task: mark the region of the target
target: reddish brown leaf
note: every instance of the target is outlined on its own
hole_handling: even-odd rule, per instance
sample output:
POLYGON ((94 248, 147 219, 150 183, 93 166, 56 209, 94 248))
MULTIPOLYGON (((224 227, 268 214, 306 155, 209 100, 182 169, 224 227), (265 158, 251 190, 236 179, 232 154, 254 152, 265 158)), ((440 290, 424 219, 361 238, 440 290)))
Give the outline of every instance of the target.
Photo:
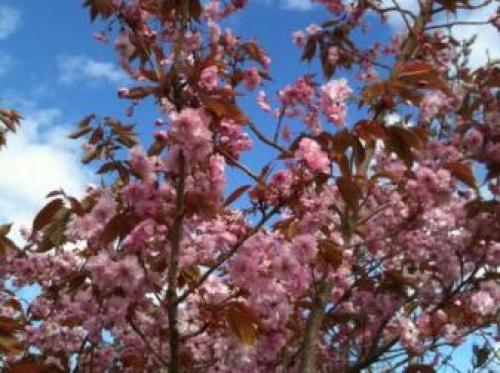
POLYGON ((61 190, 56 190, 49 192, 46 196, 46 198, 50 198, 60 195, 64 195, 64 192, 61 190))
POLYGON ((0 352, 4 352, 2 353, 6 355, 11 355, 20 353, 23 351, 23 347, 21 343, 14 336, 8 335, 0 335, 0 352))
POLYGON ((41 364, 29 361, 25 361, 27 362, 23 362, 17 363, 6 370, 6 373, 43 373, 56 372, 60 371, 59 369, 55 370, 50 370, 41 364))
POLYGON ((20 123, 21 117, 16 111, 8 109, 0 109, 0 122, 4 124, 10 132, 15 132, 20 123))
POLYGON ((90 137, 90 138, 88 142, 89 144, 94 145, 103 138, 104 133, 101 127, 96 128, 90 137))
POLYGON ((89 126, 91 121, 96 118, 96 115, 94 114, 90 114, 82 118, 78 124, 78 128, 79 126, 80 128, 89 126))
POLYGON ((259 322, 252 310, 242 303, 234 302, 226 308, 226 319, 231 329, 243 344, 251 346, 255 345, 257 339, 258 327, 259 322))
POLYGON ((14 242, 8 238, 4 236, 0 236, 0 257, 2 257, 10 253, 17 248, 14 242))
POLYGON ((325 261, 332 265, 334 269, 338 268, 342 264, 343 258, 343 254, 341 248, 330 240, 319 240, 319 246, 320 252, 325 261))
POLYGON ((224 206, 228 206, 235 201, 241 197, 251 186, 249 185, 244 185, 240 187, 239 187, 228 196, 224 203, 224 206))
POLYGON ((6 236, 10 232, 12 225, 13 224, 2 224, 4 225, 0 225, 0 236, 6 236))
POLYGON ((77 139, 88 133, 92 131, 92 128, 89 124, 88 126, 80 127, 69 135, 68 137, 71 139, 77 139))
POLYGON ((436 371, 435 370, 431 365, 423 364, 413 364, 405 369, 404 373, 433 373, 436 371))
POLYGON ((109 18, 113 13, 113 7, 112 0, 85 0, 84 7, 88 7, 90 12, 91 20, 94 21, 98 17, 105 19, 109 18))
POLYGON ((248 122, 248 120, 243 113, 235 103, 227 99, 223 98, 217 98, 206 96, 202 96, 202 100, 206 107, 211 111, 221 118, 225 118, 232 119, 239 123, 244 123, 248 122))
POLYGON ((394 76, 391 81, 391 87, 397 90, 404 91, 407 87, 409 94, 413 97, 414 92, 413 87, 418 88, 438 89, 448 93, 449 88, 445 81, 441 78, 441 74, 431 65, 423 61, 416 60, 397 64, 395 68, 394 76))
POLYGON ((43 208, 38 213, 35 217, 32 228, 34 232, 39 231, 50 223, 52 219, 59 210, 63 207, 64 203, 62 199, 58 198, 50 202, 43 208))
POLYGON ((464 163, 458 162, 452 162, 445 165, 455 177, 465 184, 472 188, 477 188, 476 180, 470 166, 464 163))
POLYGON ((105 174, 110 172, 116 170, 117 166, 117 163, 115 162, 106 162, 98 169, 96 173, 99 174, 105 174))
POLYGON ((467 1, 461 0, 463 1, 457 0, 438 0, 438 4, 439 2, 443 7, 445 9, 453 13, 456 13, 457 7, 457 3, 461 2, 463 3, 467 3, 467 1))
POLYGON ((121 97, 130 99, 134 100, 139 99, 146 97, 154 92, 154 88, 152 87, 132 87, 134 88, 130 88, 127 92, 121 93, 121 97))
POLYGON ((117 214, 107 223, 100 236, 100 239, 103 244, 106 245, 110 243, 119 237, 123 237, 130 232, 132 227, 130 223, 130 217, 125 214, 117 214))
POLYGON ((199 19, 202 13, 202 7, 200 1, 201 0, 188 0, 189 2, 189 12, 191 17, 197 20, 199 19))
POLYGON ((342 176, 338 178, 336 182, 343 199, 349 207, 353 210, 358 210, 359 202, 362 196, 362 192, 359 186, 351 177, 342 176))
POLYGON ((85 212, 83 207, 79 201, 76 198, 72 197, 68 197, 71 207, 71 210, 79 216, 82 216, 84 213, 85 212))
POLYGON ((303 54, 302 56, 302 60, 311 61, 314 56, 316 52, 317 46, 317 38, 313 37, 309 37, 304 48, 303 54))
POLYGON ((0 316, 0 334, 3 335, 9 335, 14 332, 22 329, 22 326, 19 321, 18 321, 14 319, 3 316, 0 316))
POLYGON ((165 141, 160 140, 156 140, 150 147, 148 150, 148 155, 151 156, 159 155, 166 147, 166 145, 165 141))
POLYGON ((250 58, 259 63, 264 67, 266 66, 266 55, 263 49, 258 46, 256 42, 251 41, 244 44, 243 47, 246 51, 250 57, 250 58))
POLYGON ((405 128, 398 126, 391 126, 386 128, 387 137, 386 142, 387 148, 395 152, 405 163, 408 168, 411 168, 414 160, 414 156, 412 150, 414 148, 421 148, 422 143, 419 137, 413 132, 405 128))

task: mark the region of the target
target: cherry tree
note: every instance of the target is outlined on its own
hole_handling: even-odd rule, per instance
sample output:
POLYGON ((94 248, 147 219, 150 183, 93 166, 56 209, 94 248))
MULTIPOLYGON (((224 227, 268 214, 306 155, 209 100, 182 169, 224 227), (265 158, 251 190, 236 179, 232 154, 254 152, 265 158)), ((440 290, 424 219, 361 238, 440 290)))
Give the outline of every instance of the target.
MULTIPOLYGON (((500 306, 500 126, 500 61, 490 60, 478 69, 467 64, 475 40, 456 40, 452 27, 490 24, 500 29, 500 12, 492 13, 488 19, 462 21, 456 14, 472 15, 494 2, 486 0, 419 0, 415 11, 396 1, 312 0, 326 10, 323 24, 299 25, 291 39, 303 51, 304 71, 310 62, 321 67, 321 74, 305 74, 282 86, 275 95, 265 90, 271 77, 271 58, 256 41, 238 36, 225 27, 227 18, 246 9, 246 0, 85 0, 92 19, 101 22, 95 39, 115 46, 121 66, 135 84, 118 90, 119 97, 129 103, 125 116, 133 116, 135 106, 153 101, 160 115, 148 141, 140 142, 130 121, 92 115, 83 118, 71 138, 85 138, 83 164, 94 163, 104 182, 99 186, 89 186, 83 199, 55 190, 24 234, 26 245, 20 249, 7 239, 8 226, 0 226, 1 275, 11 281, 11 287, 38 284, 42 292, 25 311, 6 286, 0 314, 0 347, 6 372, 157 372, 345 372, 378 371, 432 372, 454 363, 447 354, 475 335, 485 339, 474 350, 473 369, 481 369, 499 357, 494 349, 500 306), (388 41, 358 42, 368 27, 397 18, 404 27, 388 41), (256 122, 245 113, 240 96, 252 97, 274 127, 256 122), (269 150, 260 156, 261 163, 244 161, 256 144, 269 150), (230 191, 227 182, 231 176, 240 184, 230 191)), ((0 118, 12 130, 18 118, 7 111, 0 118)))

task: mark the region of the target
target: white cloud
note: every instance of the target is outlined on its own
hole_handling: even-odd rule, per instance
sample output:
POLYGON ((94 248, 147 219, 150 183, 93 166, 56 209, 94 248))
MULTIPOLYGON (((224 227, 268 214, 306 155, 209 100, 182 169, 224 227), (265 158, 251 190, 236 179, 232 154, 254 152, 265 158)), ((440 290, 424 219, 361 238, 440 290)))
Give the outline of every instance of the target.
POLYGON ((5 39, 11 35, 12 33, 16 31, 19 26, 21 18, 21 13, 16 9, 6 6, 0 6, 0 40, 5 39))
POLYGON ((90 171, 83 168, 79 161, 80 152, 77 143, 66 138, 71 126, 64 124, 61 119, 61 112, 56 109, 41 109, 31 107, 23 111, 24 119, 18 133, 9 135, 6 147, 0 150, 0 223, 14 222, 13 238, 19 242, 19 227, 23 225, 29 227, 35 214, 46 202, 45 197, 48 192, 61 188, 70 194, 78 196, 82 195, 84 187, 91 179, 90 171))
MULTIPOLYGON (((452 35, 459 40, 468 39, 477 33, 477 37, 473 46, 471 55, 469 61, 470 67, 477 68, 487 61, 488 56, 492 59, 496 59, 500 58, 500 48, 498 47, 499 33, 492 25, 459 25, 452 28, 452 35)), ((495 13, 497 5, 494 1, 492 3, 482 8, 475 10, 466 10, 458 11, 456 15, 446 12, 441 13, 441 16, 437 17, 433 24, 437 25, 444 24, 455 21, 465 22, 476 21, 484 21, 489 19, 495 13)), ((396 13, 391 13, 388 22, 397 32, 406 28, 400 15, 396 13)), ((412 11, 416 15, 419 10, 419 6, 417 0, 399 0, 398 2, 402 8, 412 11)), ((383 6, 389 6, 393 5, 392 0, 383 0, 383 6)))
MULTIPOLYGON (((453 36, 460 40, 463 39, 468 39, 477 33, 477 37, 473 46, 473 47, 469 62, 472 67, 478 67, 486 62, 489 56, 492 59, 500 59, 500 50, 499 46, 500 34, 490 23, 489 25, 461 26, 454 27, 452 31, 453 36)), ((495 14, 497 4, 493 3, 485 7, 476 11, 463 12, 458 14, 458 19, 461 21, 483 21, 488 19, 495 14)))
POLYGON ((286 9, 295 10, 307 10, 311 9, 313 5, 310 0, 281 0, 280 2, 280 6, 286 9))
POLYGON ((109 62, 97 61, 92 58, 84 56, 60 56, 57 61, 59 72, 58 81, 63 84, 72 84, 84 82, 97 83, 103 80, 113 84, 117 84, 125 82, 127 78, 126 74, 117 68, 114 64, 109 62))
POLYGON ((283 9, 304 11, 312 9, 314 5, 310 0, 261 0, 259 1, 267 6, 277 6, 283 9))

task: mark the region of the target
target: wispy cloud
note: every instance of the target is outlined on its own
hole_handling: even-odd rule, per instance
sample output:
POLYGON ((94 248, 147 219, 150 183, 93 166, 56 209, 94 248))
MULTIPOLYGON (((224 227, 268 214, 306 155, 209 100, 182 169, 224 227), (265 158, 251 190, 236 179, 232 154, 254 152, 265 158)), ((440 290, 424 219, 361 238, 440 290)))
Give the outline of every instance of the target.
POLYGON ((21 19, 21 15, 20 11, 14 8, 8 6, 0 5, 0 41, 7 38, 18 29, 21 19))
POLYGON ((310 0, 260 0, 260 2, 268 6, 276 6, 283 9, 291 10, 306 11, 312 9, 314 5, 310 0))
POLYGON ((59 72, 58 81, 62 84, 72 84, 86 82, 94 84, 100 81, 105 81, 109 83, 116 84, 122 83, 127 80, 127 76, 112 63, 103 61, 98 61, 90 57, 78 55, 74 56, 60 56, 57 60, 57 64, 59 72))
MULTIPOLYGON (((470 56, 469 63, 470 67, 477 68, 486 62, 488 58, 495 59, 500 58, 500 48, 498 48, 499 32, 490 24, 486 25, 459 25, 452 28, 452 35, 459 40, 468 39, 474 35, 478 35, 472 47, 472 52, 470 56)), ((450 13, 444 13, 433 22, 437 25, 455 21, 465 22, 476 21, 485 21, 495 14, 497 4, 493 1, 491 4, 476 10, 459 10, 455 16, 450 13)), ((405 27, 403 20, 399 14, 395 13, 391 13, 391 17, 388 18, 389 23, 396 31, 403 30, 405 27)), ((398 2, 402 8, 406 9, 415 13, 419 12, 419 6, 417 0, 399 0, 398 2)), ((383 4, 388 6, 393 4, 391 0, 384 0, 383 4)))
MULTIPOLYGON (((490 24, 486 25, 472 26, 457 26, 452 29, 452 35, 459 40, 471 38, 474 35, 478 35, 472 47, 472 52, 470 56, 469 61, 471 67, 479 67, 487 61, 488 57, 492 59, 500 59, 499 37, 500 33, 490 24)), ((458 14, 458 19, 465 22, 476 21, 483 21, 488 19, 495 14, 498 4, 493 3, 481 9, 475 11, 463 12, 458 14)))
POLYGON ((25 118, 19 131, 15 134, 9 135, 7 146, 0 151, 0 222, 14 222, 13 238, 19 240, 19 227, 23 225, 29 226, 36 212, 45 202, 44 198, 49 191, 62 188, 69 193, 77 196, 82 195, 84 186, 91 180, 90 171, 83 168, 79 161, 79 150, 77 144, 67 139, 67 134, 72 127, 64 124, 61 111, 53 108, 44 109, 33 107, 29 107, 22 110, 25 118))
POLYGON ((310 0, 280 0, 279 2, 281 7, 292 10, 308 10, 312 9, 313 5, 310 0))

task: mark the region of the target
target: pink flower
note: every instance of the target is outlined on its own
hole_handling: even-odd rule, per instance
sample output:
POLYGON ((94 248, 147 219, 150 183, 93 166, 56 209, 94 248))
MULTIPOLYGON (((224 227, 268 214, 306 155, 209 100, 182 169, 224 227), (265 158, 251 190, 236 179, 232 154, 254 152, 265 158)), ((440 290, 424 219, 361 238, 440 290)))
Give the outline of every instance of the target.
POLYGON ((220 4, 219 0, 210 0, 204 7, 203 15, 209 20, 215 20, 219 17, 220 13, 220 4))
POLYGON ((496 143, 492 143, 488 144, 486 154, 487 159, 491 162, 496 164, 500 163, 500 142, 496 143))
POLYGON ((342 0, 312 0, 312 2, 316 2, 324 5, 330 12, 334 14, 338 14, 342 12, 343 11, 345 7, 342 0))
POLYGON ((428 167, 419 167, 416 171, 416 177, 419 185, 423 187, 431 192, 445 192, 449 190, 451 186, 452 181, 450 172, 447 170, 441 169, 436 172, 428 167))
POLYGON ((399 319, 399 324, 401 335, 401 342, 404 347, 409 350, 416 353, 420 350, 421 346, 420 338, 420 334, 416 326, 411 319, 404 318, 399 319))
POLYGON ((492 314, 496 308, 494 300, 488 292, 484 291, 479 291, 471 297, 471 308, 480 315, 485 316, 492 314))
POLYGON ((438 91, 433 91, 425 94, 423 98, 420 103, 420 117, 422 121, 426 122, 430 122, 434 116, 440 113, 445 109, 449 107, 449 101, 447 97, 442 92, 438 91))
POLYGON ((199 85, 203 88, 207 90, 211 90, 216 88, 218 85, 218 71, 217 66, 213 65, 212 66, 206 67, 201 73, 199 85))
POLYGON ((310 24, 306 29, 307 34, 311 36, 315 35, 321 32, 322 31, 322 27, 318 25, 313 23, 314 24, 310 24))
POLYGON ((224 146, 227 151, 235 158, 239 158, 242 152, 252 149, 252 141, 248 135, 242 131, 242 126, 232 120, 222 120, 221 123, 220 140, 220 144, 224 146))
POLYGON ((106 34, 103 32, 95 32, 94 34, 94 38, 98 41, 104 43, 108 42, 108 38, 106 34))
POLYGON ((249 69, 248 69, 243 72, 243 82, 245 86, 248 90, 253 90, 260 84, 262 79, 258 70, 254 67, 253 67, 249 69))
POLYGON ((122 58, 123 60, 128 61, 132 56, 135 52, 135 47, 131 42, 129 34, 126 32, 121 32, 115 42, 115 47, 122 58))
POLYGON ((465 134, 463 140, 465 147, 470 151, 476 152, 480 149, 483 143, 484 137, 483 135, 478 129, 474 128, 470 128, 465 134))
POLYGON ((266 93, 262 90, 258 92, 257 99, 257 103, 260 108, 265 112, 266 112, 270 113, 272 110, 272 108, 268 101, 267 102, 266 93))
POLYGON ((150 194, 149 185, 142 183, 130 183, 122 189, 122 194, 125 198, 127 202, 133 205, 139 204, 148 198, 149 198, 150 194))
POLYGON ((300 30, 293 32, 292 36, 293 40, 293 43, 297 45, 298 47, 302 48, 305 46, 307 38, 306 34, 301 30, 300 30))
POLYGON ((329 121, 340 125, 344 125, 347 108, 345 101, 348 99, 352 92, 353 91, 349 88, 345 79, 338 80, 333 80, 321 87, 320 106, 329 121))
POLYGON ((214 197, 219 199, 223 197, 224 191, 225 181, 226 183, 225 174, 225 167, 226 163, 224 157, 218 154, 210 156, 209 164, 209 168, 210 180, 212 188, 211 193, 214 197))
POLYGON ((212 149, 212 133, 209 128, 210 118, 206 112, 202 109, 185 108, 179 113, 173 112, 170 116, 172 122, 172 126, 168 136, 175 141, 176 145, 171 147, 167 161, 167 168, 171 170, 176 168, 181 149, 188 165, 188 166, 206 160, 212 149))
POLYGON ((121 98, 125 98, 127 97, 129 93, 129 89, 125 87, 123 87, 118 89, 118 96, 121 98))
POLYGON ((486 260, 488 264, 489 264, 493 267, 497 267, 500 266, 500 242, 494 242, 488 247, 487 252, 487 256, 486 260))
POLYGON ((140 174, 145 181, 152 181, 155 177, 154 173, 155 169, 154 159, 150 159, 145 151, 138 146, 136 146, 130 150, 130 165, 132 170, 140 174))
POLYGON ((300 104, 306 105, 310 103, 314 96, 314 90, 310 83, 304 78, 300 78, 292 85, 286 85, 283 89, 279 91, 278 96, 282 104, 286 106, 300 104))
POLYGON ((120 286, 124 290, 128 292, 135 289, 135 288, 140 281, 142 281, 144 275, 144 271, 140 265, 135 255, 129 255, 124 258, 118 262, 115 268, 114 281, 115 286, 120 286))
POLYGON ((336 46, 331 46, 328 50, 327 59, 330 64, 335 65, 339 59, 340 55, 339 50, 336 46))
POLYGON ((307 261, 311 260, 315 258, 318 250, 316 241, 315 237, 309 234, 304 234, 295 237, 292 242, 292 248, 298 255, 299 258, 303 258, 307 261))
POLYGON ((330 162, 328 156, 321 148, 319 144, 315 141, 309 138, 303 138, 300 142, 298 148, 296 152, 296 156, 300 159, 304 160, 309 168, 314 171, 328 173, 329 171, 330 162))
POLYGON ((92 210, 91 214, 97 223, 103 224, 107 222, 111 217, 115 215, 116 211, 116 203, 110 196, 106 194, 97 203, 92 210))

